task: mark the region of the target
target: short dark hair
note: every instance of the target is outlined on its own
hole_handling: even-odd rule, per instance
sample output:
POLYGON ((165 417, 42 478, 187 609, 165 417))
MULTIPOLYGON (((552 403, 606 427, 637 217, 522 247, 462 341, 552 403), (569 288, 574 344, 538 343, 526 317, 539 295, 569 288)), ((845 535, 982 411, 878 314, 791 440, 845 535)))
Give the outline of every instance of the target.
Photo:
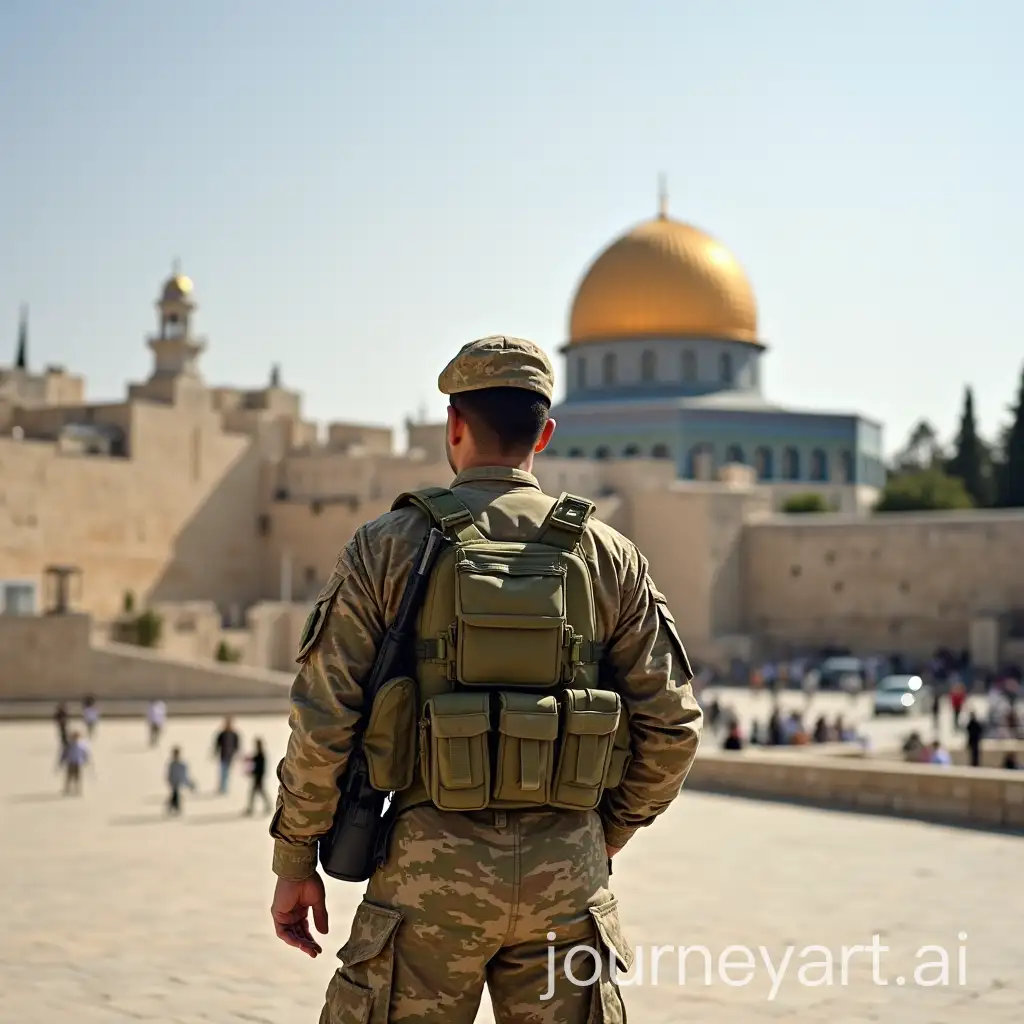
POLYGON ((550 403, 545 397, 537 392, 517 387, 494 387, 460 393, 450 396, 450 404, 469 424, 477 443, 484 451, 505 456, 527 455, 535 446, 549 417, 550 403))

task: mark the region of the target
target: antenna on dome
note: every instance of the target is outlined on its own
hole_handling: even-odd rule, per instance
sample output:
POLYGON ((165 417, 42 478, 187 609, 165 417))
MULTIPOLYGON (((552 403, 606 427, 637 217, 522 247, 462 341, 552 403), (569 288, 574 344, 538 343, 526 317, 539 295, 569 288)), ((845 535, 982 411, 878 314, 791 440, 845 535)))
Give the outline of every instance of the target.
POLYGON ((658 215, 660 219, 667 219, 668 215, 668 200, 666 175, 663 173, 659 175, 659 183, 658 198, 659 210, 658 215))

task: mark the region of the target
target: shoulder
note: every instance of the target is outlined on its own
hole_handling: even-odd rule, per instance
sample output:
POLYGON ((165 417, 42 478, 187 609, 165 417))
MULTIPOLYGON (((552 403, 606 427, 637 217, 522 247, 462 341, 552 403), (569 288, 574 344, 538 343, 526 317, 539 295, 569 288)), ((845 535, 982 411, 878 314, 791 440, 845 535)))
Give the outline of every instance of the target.
POLYGON ((425 513, 414 507, 408 506, 386 512, 361 524, 339 554, 337 570, 350 572, 364 568, 373 575, 375 570, 382 566, 389 566, 412 558, 422 539, 429 530, 429 521, 425 513))
POLYGON ((623 584, 630 584, 635 587, 647 574, 648 563, 634 542, 613 527, 593 515, 588 522, 583 541, 585 551, 593 560, 601 573, 612 572, 623 584))

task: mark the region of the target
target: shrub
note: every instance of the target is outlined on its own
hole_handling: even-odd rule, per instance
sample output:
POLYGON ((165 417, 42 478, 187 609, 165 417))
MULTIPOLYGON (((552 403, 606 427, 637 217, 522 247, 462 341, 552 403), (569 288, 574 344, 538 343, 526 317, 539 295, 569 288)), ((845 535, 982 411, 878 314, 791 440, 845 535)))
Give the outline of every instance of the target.
POLYGON ((827 503, 822 495, 817 493, 794 494, 786 500, 783 506, 783 511, 787 513, 817 513, 829 511, 827 503))

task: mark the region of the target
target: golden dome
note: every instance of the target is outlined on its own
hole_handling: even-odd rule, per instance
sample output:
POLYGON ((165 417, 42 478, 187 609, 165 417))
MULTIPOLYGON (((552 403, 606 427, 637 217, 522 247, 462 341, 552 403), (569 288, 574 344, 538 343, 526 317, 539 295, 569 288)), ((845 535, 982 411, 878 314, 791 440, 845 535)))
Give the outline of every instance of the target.
POLYGON ((696 337, 757 342, 757 311, 753 290, 740 264, 724 245, 700 230, 662 214, 630 231, 607 247, 591 265, 577 291, 570 318, 570 343, 614 339, 660 337, 696 337))
POLYGON ((189 277, 175 272, 165 283, 162 294, 164 300, 169 300, 186 298, 191 295, 193 288, 193 282, 189 277))

